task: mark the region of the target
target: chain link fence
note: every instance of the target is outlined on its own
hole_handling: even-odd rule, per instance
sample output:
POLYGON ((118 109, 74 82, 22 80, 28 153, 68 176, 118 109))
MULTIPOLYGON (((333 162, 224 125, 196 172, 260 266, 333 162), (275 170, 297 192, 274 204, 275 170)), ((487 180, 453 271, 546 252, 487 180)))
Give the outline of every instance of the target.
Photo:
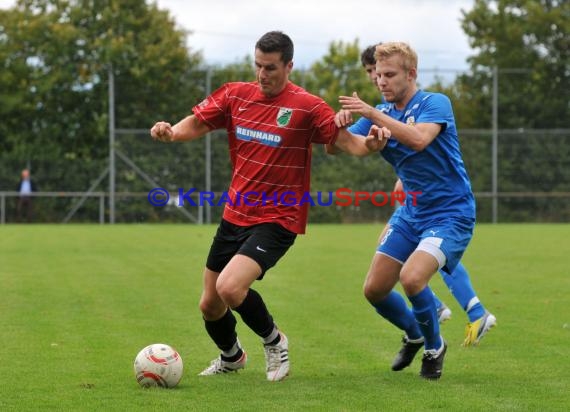
MULTIPOLYGON (((193 196, 205 191, 212 192, 218 196, 228 188, 231 170, 225 130, 211 133, 210 140, 202 139, 187 143, 164 144, 153 141, 146 130, 118 131, 116 141, 116 223, 184 222, 197 223, 218 221, 224 208, 214 198, 212 206, 207 202, 196 202, 195 206, 186 202, 183 208, 178 207, 178 192, 194 190, 193 196), (154 188, 164 188, 172 197, 164 206, 152 206, 147 195, 154 188), (207 154, 208 145, 210 153, 209 160, 207 154)), ((477 217, 479 222, 492 222, 493 198, 497 203, 497 221, 502 222, 570 222, 570 129, 547 130, 500 130, 498 134, 497 193, 492 192, 492 130, 460 130, 460 142, 477 201, 477 217)), ((2 224, 16 222, 18 194, 16 188, 20 170, 29 165, 40 191, 33 196, 33 222, 108 222, 108 166, 106 160, 61 170, 69 165, 64 162, 60 165, 38 163, 22 165, 13 160, 4 159, 1 166, 0 215, 2 224), (88 175, 91 189, 68 186, 65 177, 69 172, 88 175), (42 186, 41 175, 53 171, 61 174, 61 185, 46 191, 42 186)), ((325 156, 320 146, 315 146, 313 158, 313 200, 319 191, 325 200, 329 193, 341 188, 371 193, 376 191, 391 192, 396 178, 390 167, 383 159, 373 156, 362 159, 343 155, 339 157, 325 156), (328 179, 331 169, 341 174, 343 178, 328 179)), ((376 206, 370 201, 363 200, 359 205, 327 206, 316 204, 310 212, 311 222, 366 222, 387 220, 394 209, 388 205, 376 206)))

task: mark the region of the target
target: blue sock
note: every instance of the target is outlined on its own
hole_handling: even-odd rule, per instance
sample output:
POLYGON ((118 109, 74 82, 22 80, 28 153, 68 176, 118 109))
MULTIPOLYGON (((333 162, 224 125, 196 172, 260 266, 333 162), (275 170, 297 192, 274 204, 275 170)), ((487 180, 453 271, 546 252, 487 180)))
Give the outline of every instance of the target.
POLYGON ((372 304, 375 308, 377 313, 396 326, 400 329, 404 331, 409 339, 414 340, 422 338, 422 334, 414 316, 412 312, 408 307, 405 300, 402 295, 397 292, 392 290, 386 298, 379 302, 372 304))
POLYGON ((442 344, 440 333, 438 320, 433 293, 427 285, 422 291, 414 296, 408 296, 408 298, 412 304, 413 313, 421 331, 425 339, 425 347, 427 350, 434 349, 436 350, 440 348, 442 344))
POLYGON ((470 322, 473 322, 483 316, 485 312, 485 309, 479 300, 471 284, 468 273, 463 265, 459 263, 454 270, 451 275, 444 272, 440 272, 447 286, 457 301, 469 317, 470 322))

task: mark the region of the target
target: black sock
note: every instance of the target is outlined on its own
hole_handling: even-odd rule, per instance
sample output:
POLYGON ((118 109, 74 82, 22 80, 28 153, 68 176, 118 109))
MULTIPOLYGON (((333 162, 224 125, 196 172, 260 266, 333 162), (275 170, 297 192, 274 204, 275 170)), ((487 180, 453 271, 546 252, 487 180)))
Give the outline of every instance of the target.
MULTIPOLYGON (((219 349, 224 352, 231 351, 237 343, 237 334, 235 328, 237 322, 231 310, 228 309, 221 319, 213 321, 204 320, 206 330, 219 349)), ((223 356, 224 360, 230 361, 234 361, 240 358, 243 353, 240 347, 236 354, 230 358, 223 356)))
POLYGON ((278 336, 271 341, 265 344, 266 345, 275 345, 279 343, 281 339, 281 335, 279 334, 276 335, 278 336))
POLYGON ((242 304, 233 309, 239 313, 243 320, 256 334, 262 338, 266 338, 271 335, 275 328, 275 325, 272 317, 268 311, 260 295, 254 289, 249 289, 248 293, 242 304))

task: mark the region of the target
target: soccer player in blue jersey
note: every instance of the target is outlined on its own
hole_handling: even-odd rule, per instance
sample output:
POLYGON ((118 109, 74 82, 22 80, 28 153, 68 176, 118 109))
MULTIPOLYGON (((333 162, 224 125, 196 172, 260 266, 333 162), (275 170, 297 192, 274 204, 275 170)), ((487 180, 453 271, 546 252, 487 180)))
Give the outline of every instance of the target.
MULTIPOLYGON (((376 86, 376 81, 377 77, 376 72, 375 58, 374 56, 376 45, 370 45, 362 52, 360 57, 362 65, 365 70, 368 77, 372 83, 376 86)), ((440 324, 451 318, 452 311, 434 294, 438 316, 438 320, 440 324)), ((357 130, 364 131, 363 135, 366 135, 373 123, 364 117, 349 127, 349 130, 357 130)), ((410 348, 417 350, 407 351, 410 364, 419 349, 420 345, 410 344, 414 347, 410 348)), ((404 190, 400 180, 398 178, 392 192, 400 192, 404 190)), ((379 241, 382 239, 389 227, 389 222, 384 228, 379 237, 379 241)), ((409 344, 407 342, 406 335, 403 339, 405 349, 409 344)), ((395 203, 396 211, 399 209, 399 203, 395 203)), ((400 363, 398 361, 397 367, 400 363)))
POLYGON ((343 108, 336 116, 337 125, 344 126, 352 123, 352 114, 359 114, 374 123, 368 133, 374 135, 380 126, 390 129, 392 136, 381 151, 381 155, 394 167, 406 190, 421 193, 415 202, 408 198, 398 214, 390 221, 390 227, 380 242, 365 281, 364 292, 366 298, 382 316, 405 331, 409 342, 418 344, 423 343, 424 351, 420 376, 427 379, 437 379, 441 377, 447 345, 440 333, 434 296, 428 285, 431 278, 439 269, 452 274, 471 239, 475 220, 475 202, 469 179, 462 159, 452 107, 449 98, 443 94, 421 91, 417 86, 417 54, 407 43, 391 42, 378 45, 375 51, 377 83, 385 102, 375 108, 362 101, 356 94, 338 98, 343 108), (392 289, 399 280, 412 306, 413 317, 403 297, 392 289))
MULTIPOLYGON (((452 274, 447 274, 441 269, 440 273, 446 285, 459 304, 469 317, 466 329, 466 334, 463 345, 468 346, 478 344, 488 330, 496 324, 496 319, 494 315, 487 311, 479 299, 473 288, 467 271, 460 261, 452 274)), ((361 63, 371 81, 377 86, 376 61, 374 56, 376 45, 370 45, 361 54, 361 63)), ((396 367, 401 366, 399 360, 404 360, 404 367, 408 366, 421 346, 422 345, 409 342, 405 336, 401 355, 396 358, 396 367)), ((369 119, 362 117, 354 124, 349 127, 350 131, 356 134, 366 135, 373 123, 369 119)), ((451 317, 451 310, 435 296, 439 322, 441 323, 451 317)), ((382 239, 390 227, 390 222, 398 218, 401 209, 398 208, 384 229, 379 239, 382 239)), ((394 191, 405 191, 399 178, 394 186, 394 191)), ((382 105, 377 106, 380 110, 382 105)))

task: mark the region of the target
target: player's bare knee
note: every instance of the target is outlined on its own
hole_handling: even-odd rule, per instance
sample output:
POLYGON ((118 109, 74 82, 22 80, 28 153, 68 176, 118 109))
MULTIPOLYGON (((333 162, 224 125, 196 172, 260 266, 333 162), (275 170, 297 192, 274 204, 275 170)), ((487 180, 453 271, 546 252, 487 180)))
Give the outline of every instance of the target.
POLYGON ((229 307, 234 308, 238 306, 242 303, 246 296, 247 290, 232 282, 218 282, 216 285, 216 289, 218 294, 224 303, 229 307))
POLYGON ((363 288, 363 293, 365 297, 369 302, 374 303, 379 301, 385 298, 389 291, 385 290, 385 288, 380 287, 372 282, 366 281, 363 288))
POLYGON ((424 289, 427 283, 425 277, 419 272, 415 270, 406 270, 402 270, 400 277, 400 282, 407 296, 413 296, 420 292, 424 289))
POLYGON ((374 292, 369 286, 366 282, 363 287, 363 293, 366 299, 370 302, 373 301, 370 299, 373 299, 374 292))
POLYGON ((227 306, 223 302, 218 299, 214 299, 203 296, 199 303, 199 308, 205 320, 216 320, 222 317, 227 310, 227 306))

